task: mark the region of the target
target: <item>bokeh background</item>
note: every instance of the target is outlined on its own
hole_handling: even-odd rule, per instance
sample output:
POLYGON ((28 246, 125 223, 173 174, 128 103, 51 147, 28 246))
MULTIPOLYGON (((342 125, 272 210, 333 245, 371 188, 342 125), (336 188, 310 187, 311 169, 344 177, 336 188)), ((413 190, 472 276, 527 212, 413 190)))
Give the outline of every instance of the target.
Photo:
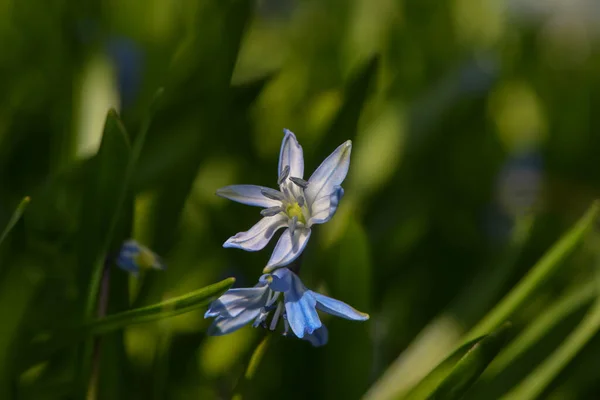
MULTIPOLYGON (((322 317, 330 332, 330 344, 315 350, 307 342, 280 337, 272 343, 245 395, 249 399, 393 399, 439 363, 585 211, 600 190, 600 4, 594 0, 321 0, 67 1, 1 0, 0 7, 0 222, 3 227, 22 197, 31 195, 31 204, 0 250, 0 398, 75 399, 85 392, 77 377, 77 342, 32 366, 20 362, 43 332, 80 322, 91 275, 85 245, 94 239, 95 211, 84 195, 109 108, 116 108, 132 140, 139 131, 157 90, 164 87, 163 97, 152 107, 153 120, 132 180, 133 203, 123 228, 166 260, 167 271, 149 271, 138 279, 114 269, 110 312, 146 305, 186 293, 230 276, 237 278, 236 286, 254 285, 270 252, 250 253, 220 247, 228 237, 255 224, 259 210, 215 197, 216 188, 238 182, 274 186, 283 127, 295 132, 305 151, 307 172, 345 140, 353 139, 352 163, 344 185, 346 194, 333 221, 315 229, 303 260, 302 278, 306 285, 344 301, 372 316, 366 324, 322 317)), ((207 337, 204 308, 172 318, 131 326, 103 338, 98 399, 228 399, 263 332, 248 327, 226 337, 207 337)), ((594 297, 587 284, 595 279, 597 247, 594 232, 511 318, 515 335, 569 293, 591 293, 524 353, 487 372, 468 395, 475 399, 499 399, 527 376, 577 327, 594 297)), ((542 394, 545 399, 594 399, 600 392, 600 335, 594 335, 573 360, 568 360, 542 394)), ((124 169, 122 154, 114 153, 114 167, 124 169)), ((96 204, 101 215, 103 197, 96 204)))

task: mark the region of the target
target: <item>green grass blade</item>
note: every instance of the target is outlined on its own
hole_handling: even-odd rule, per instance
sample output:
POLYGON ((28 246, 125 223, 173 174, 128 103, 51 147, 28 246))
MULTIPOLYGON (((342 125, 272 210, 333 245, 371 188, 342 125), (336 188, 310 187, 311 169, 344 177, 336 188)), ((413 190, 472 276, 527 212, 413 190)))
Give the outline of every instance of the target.
POLYGON ((484 338, 471 347, 467 353, 457 362, 450 374, 446 377, 432 394, 426 397, 427 399, 448 400, 460 399, 464 394, 477 380, 486 368, 506 344, 509 338, 511 323, 506 323, 499 329, 484 338))
POLYGON ((551 330, 562 321, 576 312, 581 310, 593 301, 596 295, 597 291, 595 282, 591 281, 567 294, 558 300, 550 307, 529 324, 498 356, 486 371, 484 378, 492 378, 508 367, 529 349, 537 343, 551 330))
POLYGON ((9 220, 7 225, 4 230, 0 236, 0 244, 5 240, 9 232, 12 230, 23 214, 30 201, 30 197, 26 196, 28 197, 23 198, 9 220))
POLYGON ((597 302, 586 315, 583 320, 558 348, 521 383, 510 392, 502 398, 505 400, 527 400, 539 398, 540 396, 548 386, 556 377, 597 333, 600 329, 600 302, 597 302))
POLYGON ((423 399, 443 382, 444 379, 449 375, 456 364, 471 348, 482 340, 485 336, 475 339, 467 343, 462 345, 430 372, 402 398, 409 400, 423 399))
POLYGON ((466 341, 495 329, 512 315, 515 310, 519 309, 542 284, 555 273, 562 263, 579 245, 593 226, 598 217, 600 210, 600 203, 596 200, 575 225, 559 239, 557 243, 551 247, 509 294, 504 297, 500 302, 479 324, 474 327, 466 337, 466 341))
POLYGON ((133 324, 150 322, 175 316, 192 311, 208 304, 231 287, 235 281, 233 277, 221 281, 192 292, 151 305, 118 313, 102 318, 91 321, 82 326, 67 328, 63 331, 51 333, 43 342, 30 345, 27 353, 23 355, 20 370, 25 370, 35 364, 45 360, 58 351, 86 339, 91 335, 98 336, 113 332, 133 324))

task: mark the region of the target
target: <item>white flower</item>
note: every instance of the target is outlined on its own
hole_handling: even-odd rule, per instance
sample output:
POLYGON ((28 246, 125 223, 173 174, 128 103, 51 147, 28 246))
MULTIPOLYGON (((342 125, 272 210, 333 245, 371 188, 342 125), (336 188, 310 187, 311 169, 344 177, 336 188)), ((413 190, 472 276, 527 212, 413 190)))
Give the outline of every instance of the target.
POLYGON ((337 148, 332 154, 328 156, 307 181, 303 179, 304 171, 303 151, 294 134, 285 128, 279 160, 278 190, 254 185, 232 185, 217 190, 217 195, 240 203, 265 208, 261 212, 263 218, 248 231, 239 233, 225 241, 224 247, 232 247, 250 251, 258 251, 265 247, 278 229, 286 228, 278 241, 271 257, 264 271, 269 272, 292 262, 300 255, 306 245, 311 234, 311 226, 329 221, 333 217, 344 192, 341 185, 348 172, 352 143, 348 140, 337 148))

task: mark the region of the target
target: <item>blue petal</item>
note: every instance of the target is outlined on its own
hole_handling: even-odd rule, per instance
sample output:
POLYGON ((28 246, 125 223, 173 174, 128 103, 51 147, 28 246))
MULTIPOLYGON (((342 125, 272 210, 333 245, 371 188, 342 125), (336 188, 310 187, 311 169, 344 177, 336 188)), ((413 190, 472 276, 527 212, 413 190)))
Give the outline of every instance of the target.
POLYGON ((237 248, 249 251, 257 251, 263 249, 271 239, 276 231, 286 226, 287 226, 287 217, 281 213, 277 215, 263 218, 249 230, 245 232, 241 232, 231 237, 224 243, 223 247, 228 248, 237 248))
POLYGON ((259 310, 266 305, 269 295, 269 288, 267 284, 262 284, 252 288, 238 288, 229 290, 215 301, 213 301, 203 318, 217 317, 228 318, 235 318, 245 311, 250 310, 259 310))
POLYGON ((309 342, 315 347, 320 347, 325 345, 328 341, 328 330, 325 325, 323 325, 318 329, 313 332, 313 334, 304 336, 304 340, 310 341, 309 342))
POLYGON ((331 155, 326 158, 308 180, 309 183, 307 188, 304 192, 309 205, 313 204, 315 200, 325 196, 329 196, 334 192, 336 187, 341 185, 347 174, 349 168, 352 143, 348 140, 337 148, 331 155))
POLYGON ((289 165, 290 169, 289 176, 294 177, 303 178, 304 167, 303 150, 298 142, 294 133, 284 128, 284 136, 280 152, 278 172, 278 177, 281 175, 286 165, 289 165))
POLYGON ((277 292, 284 292, 284 293, 289 291, 292 285, 292 278, 294 274, 292 271, 284 267, 285 268, 280 268, 276 270, 273 274, 269 275, 271 277, 271 281, 269 284, 270 289, 277 292))
POLYGON ((340 201, 344 194, 344 189, 340 186, 336 186, 331 194, 327 196, 324 196, 314 201, 311 207, 311 217, 308 222, 308 226, 315 224, 321 224, 330 220, 337 210, 340 201))
POLYGON ((252 309, 250 310, 246 310, 237 316, 233 318, 220 317, 215 320, 208 329, 207 334, 211 336, 219 336, 227 334, 235 331, 248 324, 260 314, 261 309, 252 309))
POLYGON ((321 311, 328 313, 332 315, 351 320, 365 321, 369 319, 369 315, 361 312, 357 310, 345 303, 340 301, 318 293, 310 291, 312 295, 316 300, 316 308, 321 311))
POLYGON ((297 337, 302 338, 307 334, 311 334, 316 330, 322 326, 316 308, 316 300, 310 291, 306 290, 299 277, 292 272, 286 269, 291 279, 291 284, 288 291, 284 292, 284 300, 286 311, 288 321, 292 330, 297 337))
POLYGON ((273 271, 275 268, 287 265, 296 259, 301 254, 305 247, 311 234, 311 230, 308 228, 296 228, 292 237, 289 229, 286 229, 278 241, 271 257, 263 271, 266 273, 273 271))
POLYGON ((274 200, 266 197, 260 192, 263 190, 271 190, 273 189, 255 185, 231 185, 218 189, 216 193, 218 196, 232 200, 243 204, 267 208, 281 205, 281 201, 274 200))

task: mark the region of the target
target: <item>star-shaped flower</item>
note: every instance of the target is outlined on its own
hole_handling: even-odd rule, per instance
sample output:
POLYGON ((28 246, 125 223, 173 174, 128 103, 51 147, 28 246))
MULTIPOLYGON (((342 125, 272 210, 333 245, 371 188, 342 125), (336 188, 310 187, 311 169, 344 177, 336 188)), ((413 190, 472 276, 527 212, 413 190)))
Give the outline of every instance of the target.
POLYGON ((254 327, 261 325, 271 330, 275 330, 280 320, 284 320, 284 335, 287 335, 290 327, 295 336, 308 341, 315 346, 321 346, 326 344, 328 340, 328 332, 326 327, 322 324, 317 311, 325 312, 345 319, 363 321, 368 319, 369 315, 356 310, 343 302, 315 292, 306 288, 296 274, 287 268, 279 268, 272 274, 264 274, 259 280, 258 284, 252 288, 241 288, 229 290, 210 305, 209 309, 205 314, 205 318, 216 318, 207 333, 216 336, 230 333, 252 322, 254 327))
POLYGON ((217 190, 217 195, 240 203, 264 208, 261 212, 263 218, 249 230, 237 234, 226 241, 223 247, 232 247, 250 251, 257 251, 263 249, 279 229, 286 228, 277 243, 264 272, 270 272, 279 267, 287 265, 296 259, 304 249, 311 234, 312 225, 327 222, 332 218, 344 193, 341 184, 348 173, 352 144, 349 139, 324 160, 307 181, 303 179, 304 173, 303 151, 294 134, 285 128, 279 159, 278 190, 254 185, 232 185, 217 190))

